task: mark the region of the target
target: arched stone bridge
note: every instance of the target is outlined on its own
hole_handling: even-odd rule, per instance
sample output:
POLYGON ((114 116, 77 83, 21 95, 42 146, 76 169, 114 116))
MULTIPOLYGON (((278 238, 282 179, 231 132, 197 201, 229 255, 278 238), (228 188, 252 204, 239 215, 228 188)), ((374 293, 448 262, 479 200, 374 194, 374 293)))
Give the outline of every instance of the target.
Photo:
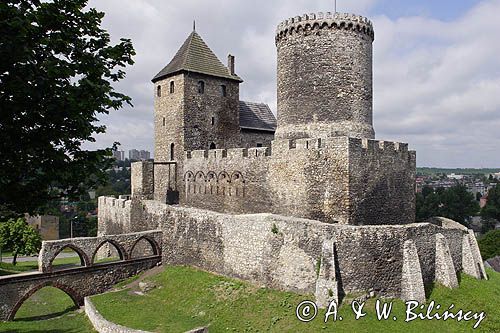
POLYGON ((0 321, 12 320, 22 304, 37 291, 45 287, 50 286, 60 289, 70 296, 76 305, 82 306, 85 297, 105 292, 118 282, 155 266, 161 263, 161 249, 162 231, 150 231, 146 232, 90 238, 78 238, 43 242, 39 258, 39 272, 17 274, 0 277, 0 321), (52 261, 64 248, 71 248, 80 256, 82 267, 54 270, 52 266, 52 261), (109 263, 93 263, 92 259, 102 245, 108 243, 114 245, 123 260, 109 263), (152 255, 133 259, 131 255, 136 246, 141 240, 145 240, 151 245, 152 255))
POLYGON ((161 255, 162 230, 156 230, 154 231, 140 232, 127 234, 113 235, 109 235, 97 237, 91 237, 67 239, 52 241, 44 241, 39 256, 39 270, 42 272, 52 272, 52 261, 65 249, 70 249, 76 252, 79 256, 83 266, 93 266, 97 255, 97 251, 106 245, 110 245, 116 249, 119 255, 121 260, 127 260, 132 259, 132 254, 137 244, 142 240, 147 241, 150 245, 154 255, 161 255))

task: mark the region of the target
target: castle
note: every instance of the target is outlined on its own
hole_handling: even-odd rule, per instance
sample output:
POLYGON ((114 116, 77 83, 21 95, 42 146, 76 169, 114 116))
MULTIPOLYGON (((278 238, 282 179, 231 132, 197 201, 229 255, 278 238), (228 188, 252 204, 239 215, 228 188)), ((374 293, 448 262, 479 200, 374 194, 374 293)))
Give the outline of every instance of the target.
POLYGON ((278 61, 277 75, 278 107, 276 120, 267 105, 239 101, 239 84, 243 81, 235 72, 235 57, 228 56, 228 67, 224 66, 195 31, 191 33, 172 60, 154 78, 155 162, 135 162, 132 167, 132 200, 99 197, 99 235, 163 229, 163 264, 187 264, 222 274, 262 283, 269 287, 302 292, 314 292, 319 305, 350 292, 363 292, 407 299, 425 300, 424 284, 438 281, 450 287, 458 286, 457 272, 461 270, 478 278, 486 278, 474 235, 466 228, 453 221, 439 218, 425 223, 415 223, 415 182, 416 154, 404 143, 376 140, 372 122, 372 44, 375 36, 372 24, 367 18, 349 14, 320 13, 297 16, 279 24, 275 36, 278 61))

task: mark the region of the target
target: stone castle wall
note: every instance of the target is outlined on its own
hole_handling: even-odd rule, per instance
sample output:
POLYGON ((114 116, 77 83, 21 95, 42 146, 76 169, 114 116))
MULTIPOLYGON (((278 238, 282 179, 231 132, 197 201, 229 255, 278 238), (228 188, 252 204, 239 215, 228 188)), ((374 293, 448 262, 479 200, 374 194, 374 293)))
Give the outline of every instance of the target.
POLYGON ((404 243, 409 240, 416 245, 417 257, 413 258, 420 263, 422 283, 432 283, 436 278, 436 247, 436 235, 441 234, 448 244, 455 273, 463 269, 464 247, 463 240, 469 237, 467 229, 455 222, 446 219, 439 225, 428 223, 387 226, 357 226, 323 223, 311 220, 267 214, 231 215, 193 208, 166 205, 153 201, 142 201, 133 215, 142 220, 155 221, 163 232, 163 263, 195 266, 213 272, 255 282, 273 288, 308 293, 314 292, 318 276, 318 264, 322 257, 322 247, 325 242, 334 241, 336 279, 339 285, 339 293, 357 293, 372 290, 381 295, 401 298, 404 257, 404 243))
POLYGON ((187 152, 184 162, 183 188, 184 192, 181 203, 190 206, 222 212, 241 213, 271 213, 319 220, 324 222, 361 225, 368 224, 405 224, 414 222, 415 196, 414 186, 415 166, 415 153, 407 150, 407 144, 343 137, 324 139, 277 140, 273 142, 272 150, 265 148, 215 150, 187 152))
POLYGON ((274 139, 274 132, 256 131, 254 130, 242 129, 240 134, 241 138, 241 148, 248 148, 257 147, 260 143, 264 147, 271 147, 272 142, 274 139))

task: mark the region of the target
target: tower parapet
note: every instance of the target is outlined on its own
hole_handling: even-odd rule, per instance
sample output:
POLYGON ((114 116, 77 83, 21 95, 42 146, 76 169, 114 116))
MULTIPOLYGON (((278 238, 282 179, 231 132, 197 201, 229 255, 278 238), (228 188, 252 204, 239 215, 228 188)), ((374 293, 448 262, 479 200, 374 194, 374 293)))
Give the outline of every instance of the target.
POLYGON ((375 135, 372 123, 372 43, 374 39, 374 32, 372 24, 368 19, 358 15, 335 13, 321 13, 317 14, 307 14, 288 19, 277 26, 276 41, 278 57, 278 124, 276 139, 294 139, 312 137, 327 137, 344 136, 373 139, 375 135))
POLYGON ((366 34, 374 40, 374 32, 372 23, 368 18, 361 16, 347 13, 343 13, 319 12, 320 13, 303 14, 302 16, 298 16, 282 21, 278 26, 276 32, 276 43, 288 34, 298 33, 310 29, 322 29, 326 27, 329 28, 343 29, 361 32, 366 34))

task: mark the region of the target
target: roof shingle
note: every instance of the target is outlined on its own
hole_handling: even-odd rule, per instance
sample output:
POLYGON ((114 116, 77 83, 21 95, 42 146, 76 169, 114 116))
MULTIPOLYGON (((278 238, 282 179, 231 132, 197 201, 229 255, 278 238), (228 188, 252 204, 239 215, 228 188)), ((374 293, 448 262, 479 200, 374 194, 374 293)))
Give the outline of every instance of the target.
POLYGON ((188 37, 169 64, 158 73, 152 80, 153 83, 168 76, 183 71, 194 72, 238 81, 242 82, 242 79, 236 75, 231 75, 230 71, 222 63, 212 51, 198 34, 195 30, 188 37))
POLYGON ((276 118, 267 104, 261 103, 255 103, 251 102, 239 101, 239 106, 240 128, 245 129, 257 130, 270 131, 275 132, 277 125, 276 118))

